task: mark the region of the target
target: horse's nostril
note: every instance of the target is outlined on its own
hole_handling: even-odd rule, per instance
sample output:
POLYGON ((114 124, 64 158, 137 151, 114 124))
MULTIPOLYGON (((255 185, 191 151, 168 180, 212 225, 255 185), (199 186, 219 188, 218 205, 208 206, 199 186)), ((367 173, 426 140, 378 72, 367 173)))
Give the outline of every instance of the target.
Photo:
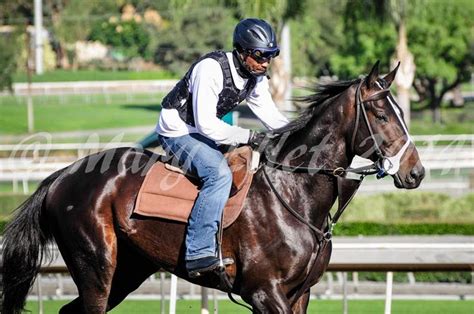
POLYGON ((417 180, 421 180, 423 177, 424 179, 425 171, 424 167, 422 167, 419 169, 415 168, 411 170, 410 174, 412 178, 416 179, 417 180))

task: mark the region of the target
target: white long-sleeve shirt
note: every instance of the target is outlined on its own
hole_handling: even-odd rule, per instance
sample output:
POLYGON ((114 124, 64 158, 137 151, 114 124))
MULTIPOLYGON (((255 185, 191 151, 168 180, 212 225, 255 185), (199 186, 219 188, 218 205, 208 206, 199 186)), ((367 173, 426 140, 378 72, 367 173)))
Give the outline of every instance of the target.
MULTIPOLYGON (((197 63, 192 72, 190 77, 189 88, 192 95, 195 127, 186 124, 180 117, 177 109, 162 109, 158 123, 156 127, 156 132, 163 136, 172 137, 177 137, 192 133, 199 133, 213 140, 219 144, 235 145, 248 143, 250 131, 241 127, 229 125, 216 117, 218 99, 219 95, 223 88, 223 72, 219 63, 215 60, 211 58, 206 58, 197 63)), ((256 86, 247 98, 246 103, 253 112, 269 130, 277 129, 287 124, 288 120, 277 108, 271 97, 269 90, 268 80, 265 76, 257 77, 256 86)), ((238 73, 234 65, 232 53, 228 52, 226 55, 228 59, 231 71, 232 78, 236 87, 240 90, 244 89, 247 79, 241 77, 238 73)))

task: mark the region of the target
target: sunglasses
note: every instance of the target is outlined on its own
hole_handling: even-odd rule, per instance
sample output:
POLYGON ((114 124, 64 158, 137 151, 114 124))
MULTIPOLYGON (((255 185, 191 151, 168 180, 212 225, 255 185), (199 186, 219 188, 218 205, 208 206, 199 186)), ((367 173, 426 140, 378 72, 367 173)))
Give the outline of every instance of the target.
POLYGON ((263 63, 268 62, 273 58, 277 57, 281 51, 277 48, 274 49, 270 50, 257 49, 249 50, 247 52, 248 56, 249 55, 256 61, 259 63, 263 63))

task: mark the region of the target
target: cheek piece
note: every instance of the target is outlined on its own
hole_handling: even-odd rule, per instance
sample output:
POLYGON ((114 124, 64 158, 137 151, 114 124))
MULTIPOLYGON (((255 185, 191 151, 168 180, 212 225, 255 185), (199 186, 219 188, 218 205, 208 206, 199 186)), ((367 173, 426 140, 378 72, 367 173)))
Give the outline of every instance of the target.
MULTIPOLYGON (((402 118, 401 119, 401 114, 399 108, 395 104, 392 98, 388 95, 388 100, 398 119, 403 128, 405 135, 407 139, 405 143, 399 151, 395 155, 390 157, 386 156, 380 159, 378 163, 379 169, 379 173, 377 174, 377 178, 382 178, 388 175, 395 175, 399 171, 401 159, 407 149, 409 145, 412 140, 408 132, 405 124, 402 118)), ((379 82, 375 82, 381 89, 383 89, 379 82)))

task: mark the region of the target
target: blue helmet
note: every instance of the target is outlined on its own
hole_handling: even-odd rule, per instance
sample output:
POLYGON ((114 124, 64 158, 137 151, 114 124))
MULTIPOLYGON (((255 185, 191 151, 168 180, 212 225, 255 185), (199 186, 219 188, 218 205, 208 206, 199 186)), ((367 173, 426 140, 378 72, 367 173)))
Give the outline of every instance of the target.
POLYGON ((239 52, 259 50, 270 54, 274 56, 278 55, 279 51, 275 32, 269 24, 264 19, 248 18, 241 21, 236 25, 233 36, 233 45, 239 52))

